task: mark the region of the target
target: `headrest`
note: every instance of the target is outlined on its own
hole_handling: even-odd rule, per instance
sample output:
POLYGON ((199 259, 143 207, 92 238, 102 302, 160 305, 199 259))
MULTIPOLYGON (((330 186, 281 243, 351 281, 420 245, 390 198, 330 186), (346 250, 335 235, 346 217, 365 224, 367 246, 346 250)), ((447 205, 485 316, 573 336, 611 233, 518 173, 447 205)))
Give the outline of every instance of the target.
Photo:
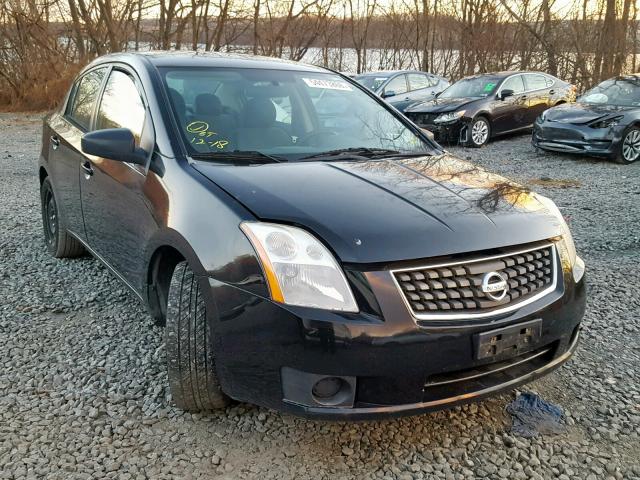
POLYGON ((213 94, 206 93, 204 94, 199 94, 195 99, 195 113, 201 115, 216 116, 222 114, 222 105, 220 100, 217 96, 213 94))
POLYGON ((172 88, 167 89, 169 90, 170 100, 177 115, 184 116, 186 112, 186 106, 183 98, 181 94, 176 90, 172 88))
POLYGON ((266 98, 255 98, 248 101, 244 109, 244 119, 246 127, 253 128, 263 128, 272 126, 276 119, 276 108, 272 101, 266 98))

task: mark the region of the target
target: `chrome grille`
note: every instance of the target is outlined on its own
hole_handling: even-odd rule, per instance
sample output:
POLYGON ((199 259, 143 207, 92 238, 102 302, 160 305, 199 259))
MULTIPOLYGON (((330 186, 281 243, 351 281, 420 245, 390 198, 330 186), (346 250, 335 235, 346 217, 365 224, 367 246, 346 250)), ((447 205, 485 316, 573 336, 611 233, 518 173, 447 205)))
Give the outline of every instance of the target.
POLYGON ((490 315, 538 298, 554 289, 556 285, 556 260, 553 244, 539 246, 496 255, 477 258, 463 259, 453 262, 408 269, 397 270, 392 272, 397 284, 413 314, 419 318, 459 316, 490 315), (506 282, 508 286, 507 292, 502 300, 494 300, 482 290, 482 283, 485 275, 496 271, 506 282))

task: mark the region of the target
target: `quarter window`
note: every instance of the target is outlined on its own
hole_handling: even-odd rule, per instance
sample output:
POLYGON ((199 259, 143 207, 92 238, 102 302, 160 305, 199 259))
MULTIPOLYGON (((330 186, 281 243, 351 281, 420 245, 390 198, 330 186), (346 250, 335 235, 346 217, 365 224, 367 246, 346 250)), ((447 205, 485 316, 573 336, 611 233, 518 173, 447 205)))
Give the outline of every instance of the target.
POLYGON ((85 130, 89 130, 92 116, 102 82, 107 68, 99 68, 88 73, 79 80, 74 94, 72 98, 71 105, 68 107, 67 116, 75 122, 79 126, 85 130))
POLYGON ((385 88, 385 92, 392 92, 396 95, 402 94, 407 92, 407 87, 406 82, 405 75, 399 75, 390 81, 385 88))
POLYGON ((527 90, 531 91, 544 89, 548 87, 547 83, 547 79, 545 76, 536 74, 529 74, 525 76, 527 86, 527 90))
POLYGON ((96 130, 111 128, 127 128, 131 130, 136 140, 138 146, 145 118, 145 108, 137 88, 131 76, 119 70, 113 70, 110 75, 103 94, 96 120, 96 130))
POLYGON ((518 75, 511 77, 504 82, 501 88, 503 91, 508 89, 513 90, 514 94, 519 94, 525 91, 523 80, 521 75, 518 75))

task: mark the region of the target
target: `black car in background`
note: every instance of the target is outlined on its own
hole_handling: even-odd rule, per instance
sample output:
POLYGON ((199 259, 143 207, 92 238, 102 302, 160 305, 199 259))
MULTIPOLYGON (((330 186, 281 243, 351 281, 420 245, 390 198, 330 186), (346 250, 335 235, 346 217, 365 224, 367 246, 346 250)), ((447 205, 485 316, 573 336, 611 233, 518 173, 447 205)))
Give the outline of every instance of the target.
MULTIPOLYGON (((165 327, 166 356, 172 399, 181 408, 197 412, 226 406, 230 398, 302 415, 343 419, 417 413, 479 399, 543 376, 568 360, 577 347, 585 302, 585 268, 560 211, 551 200, 444 152, 413 123, 357 82, 322 68, 268 58, 186 52, 117 54, 97 58, 79 74, 61 108, 45 118, 39 169, 42 212, 47 250, 55 257, 74 257, 88 251, 105 264, 145 304, 158 324, 165 327), (337 114, 336 103, 347 106, 337 114)), ((132 314, 128 321, 147 321, 132 314)))
POLYGON ((477 75, 459 80, 437 96, 434 100, 412 105, 405 110, 405 114, 418 125, 433 132, 437 142, 460 143, 466 146, 479 147, 485 144, 493 137, 503 134, 531 128, 536 118, 545 110, 558 104, 572 102, 575 98, 575 86, 547 74, 538 72, 502 72, 477 75))
POLYGON ((604 81, 578 98, 575 104, 558 106, 542 113, 535 123, 531 143, 537 148, 551 151, 566 152, 608 158, 623 164, 629 164, 637 161, 640 157, 640 74, 633 74, 614 78, 604 81))
POLYGON ((449 86, 449 81, 442 77, 429 73, 410 70, 386 71, 370 72, 354 76, 355 80, 381 97, 400 111, 404 111, 409 105, 434 98, 440 92, 449 86))

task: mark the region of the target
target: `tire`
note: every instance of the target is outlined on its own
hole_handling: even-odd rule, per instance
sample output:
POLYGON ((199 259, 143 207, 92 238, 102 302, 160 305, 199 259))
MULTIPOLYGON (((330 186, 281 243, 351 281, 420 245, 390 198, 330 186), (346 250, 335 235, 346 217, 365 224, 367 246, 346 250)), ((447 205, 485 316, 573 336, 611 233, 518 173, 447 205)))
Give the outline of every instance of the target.
POLYGON ((190 412, 208 411, 224 408, 231 401, 222 391, 216 374, 214 354, 212 347, 212 332, 206 315, 205 304, 197 278, 186 262, 182 261, 176 265, 171 279, 168 296, 165 333, 166 349, 169 383, 174 403, 177 407, 190 412))
POLYGON ((479 148, 487 144, 491 136, 491 126, 489 121, 486 117, 479 116, 472 121, 468 128, 467 139, 464 146, 479 148))
POLYGON ((637 161, 640 159, 640 128, 636 127, 630 127, 624 134, 617 154, 615 160, 618 163, 628 165, 637 161))
POLYGON ((86 253, 82 244, 75 238, 68 233, 65 219, 60 215, 52 186, 48 177, 44 179, 41 188, 41 206, 45 243, 50 254, 56 258, 72 258, 80 256, 86 253))

